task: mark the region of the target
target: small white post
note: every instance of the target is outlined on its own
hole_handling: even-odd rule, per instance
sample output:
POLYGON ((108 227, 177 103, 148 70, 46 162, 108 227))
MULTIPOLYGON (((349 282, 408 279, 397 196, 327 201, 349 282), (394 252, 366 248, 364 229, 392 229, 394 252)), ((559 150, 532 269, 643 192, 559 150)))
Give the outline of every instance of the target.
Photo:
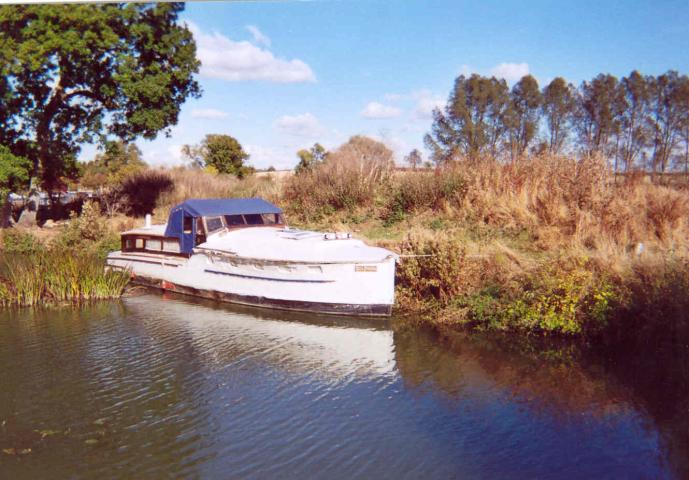
POLYGON ((151 214, 146 214, 145 217, 145 223, 144 228, 151 228, 151 214))

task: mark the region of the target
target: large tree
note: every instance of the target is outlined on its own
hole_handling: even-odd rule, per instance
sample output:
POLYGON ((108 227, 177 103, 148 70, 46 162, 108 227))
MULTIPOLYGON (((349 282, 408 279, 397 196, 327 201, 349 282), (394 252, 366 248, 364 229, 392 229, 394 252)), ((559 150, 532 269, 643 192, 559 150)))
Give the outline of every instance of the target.
POLYGON ((659 168, 662 173, 667 169, 674 150, 677 146, 682 132, 684 114, 682 100, 683 84, 686 80, 686 76, 681 76, 675 71, 670 71, 657 77, 648 79, 651 99, 649 121, 652 138, 652 170, 654 174, 659 168))
POLYGON ((543 98, 542 110, 547 124, 548 140, 548 150, 552 153, 558 154, 565 147, 576 107, 576 92, 574 86, 561 77, 557 77, 550 82, 543 90, 542 98, 543 98))
POLYGON ((609 153, 612 141, 620 132, 622 115, 627 106, 623 90, 617 78, 608 74, 600 74, 589 82, 583 82, 580 93, 577 115, 577 125, 582 149, 589 154, 594 152, 609 153))
POLYGON ((151 140, 177 122, 181 105, 187 97, 200 95, 200 89, 193 77, 199 67, 192 33, 177 19, 184 6, 180 3, 135 4, 65 5, 16 5, 0 7, 0 144, 8 145, 14 153, 28 156, 33 162, 33 174, 39 177, 44 188, 50 190, 57 186, 70 158, 74 158, 83 142, 102 142, 113 136, 129 141, 140 136, 151 140))
POLYGON ((474 74, 468 78, 462 75, 456 79, 454 87, 444 111, 436 109, 431 132, 425 136, 425 143, 437 164, 450 160, 459 154, 475 157, 485 153, 496 155, 504 138, 506 130, 506 119, 509 109, 509 90, 505 81, 474 74))
POLYGON ((510 93, 510 108, 507 117, 507 124, 509 136, 510 153, 513 159, 526 151, 536 136, 538 130, 540 119, 541 107, 543 100, 537 80, 532 75, 526 75, 515 84, 510 93))
POLYGON ((644 149, 650 144, 649 119, 649 114, 651 93, 650 88, 651 81, 635 70, 631 72, 629 76, 622 79, 621 84, 626 101, 626 107, 623 112, 621 122, 622 131, 621 136, 622 140, 621 155, 625 171, 634 165, 637 158, 642 155, 644 149))
POLYGON ((183 155, 192 161, 192 166, 209 168, 219 173, 231 174, 241 178, 253 172, 253 169, 245 164, 250 155, 244 151, 240 143, 233 136, 222 134, 208 134, 199 145, 185 145, 182 150, 183 155))

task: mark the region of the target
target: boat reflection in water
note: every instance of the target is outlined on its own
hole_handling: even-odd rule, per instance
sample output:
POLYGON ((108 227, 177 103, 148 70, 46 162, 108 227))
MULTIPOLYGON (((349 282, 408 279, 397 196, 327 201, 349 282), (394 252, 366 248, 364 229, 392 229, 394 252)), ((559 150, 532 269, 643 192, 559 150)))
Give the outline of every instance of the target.
POLYGON ((165 293, 163 301, 157 304, 154 313, 150 308, 150 297, 127 298, 127 310, 139 317, 153 316, 152 325, 157 329, 184 329, 186 342, 191 344, 199 356, 211 365, 227 368, 229 362, 245 361, 249 356, 254 361, 296 374, 313 373, 337 381, 353 376, 358 377, 371 377, 396 374, 395 366, 393 334, 385 321, 288 312, 273 312, 266 309, 226 305, 198 299, 189 300, 180 295, 165 293))

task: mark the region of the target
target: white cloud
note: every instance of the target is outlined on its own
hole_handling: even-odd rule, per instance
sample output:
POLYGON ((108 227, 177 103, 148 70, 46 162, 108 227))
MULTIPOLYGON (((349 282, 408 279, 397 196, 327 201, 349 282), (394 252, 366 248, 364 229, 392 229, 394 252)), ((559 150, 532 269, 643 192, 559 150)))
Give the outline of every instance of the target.
POLYGON ((167 152, 170 156, 173 161, 168 163, 182 163, 183 159, 182 152, 182 145, 174 144, 167 147, 167 152))
POLYGON ((205 119, 211 119, 209 120, 222 119, 226 118, 230 115, 228 113, 220 110, 214 109, 194 109, 191 114, 192 118, 205 119))
POLYGON ((292 151, 286 147, 276 147, 249 144, 244 147, 250 156, 249 163, 256 168, 260 169, 264 169, 272 166, 278 170, 289 169, 293 168, 297 161, 295 154, 296 150, 292 151))
POLYGON ((526 63, 501 63, 490 69, 490 74, 498 78, 502 78, 510 82, 518 81, 524 76, 529 74, 529 65, 526 63))
POLYGON ((392 118, 400 116, 402 112, 399 108, 387 105, 382 104, 378 102, 371 102, 366 105, 366 107, 362 110, 361 114, 363 117, 371 119, 379 119, 392 118))
POLYGON ((253 25, 247 25, 246 28, 252 35, 256 44, 265 46, 270 48, 271 44, 271 39, 260 31, 259 28, 253 25))
POLYGON ((161 145, 144 144, 142 147, 144 161, 151 166, 166 167, 170 167, 179 165, 185 163, 181 153, 182 145, 178 144, 172 144, 167 146, 161 145))
POLYGON ((199 27, 191 22, 187 22, 188 26, 192 32, 197 44, 197 55, 202 64, 200 73, 204 76, 231 81, 251 81, 258 80, 282 83, 315 82, 315 76, 310 67, 304 61, 297 59, 288 60, 277 58, 268 50, 247 41, 235 41, 217 32, 210 34, 202 32, 199 27))
POLYGON ((422 118, 426 119, 432 117, 433 110, 437 108, 442 109, 445 105, 445 101, 443 97, 437 94, 432 93, 430 90, 423 89, 412 93, 412 98, 414 98, 416 102, 414 113, 417 118, 422 118))
POLYGON ((317 118, 312 113, 305 113, 292 116, 288 115, 284 115, 278 118, 274 123, 274 128, 284 133, 291 135, 305 137, 315 137, 324 133, 324 129, 317 118))

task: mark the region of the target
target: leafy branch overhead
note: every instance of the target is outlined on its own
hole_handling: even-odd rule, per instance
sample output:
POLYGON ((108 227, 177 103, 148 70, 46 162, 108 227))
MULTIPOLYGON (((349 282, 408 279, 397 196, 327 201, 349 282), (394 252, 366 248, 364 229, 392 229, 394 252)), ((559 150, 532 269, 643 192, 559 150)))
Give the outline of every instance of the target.
POLYGON ((199 68, 193 36, 186 26, 178 23, 178 16, 185 6, 180 3, 155 4, 57 5, 0 6, 0 144, 9 146, 13 153, 29 157, 33 162, 34 175, 39 175, 45 189, 53 189, 58 185, 67 165, 65 159, 75 156, 83 142, 105 141, 111 135, 128 142, 140 136, 151 140, 177 122, 181 104, 189 97, 199 97, 200 88, 194 77, 199 68))

